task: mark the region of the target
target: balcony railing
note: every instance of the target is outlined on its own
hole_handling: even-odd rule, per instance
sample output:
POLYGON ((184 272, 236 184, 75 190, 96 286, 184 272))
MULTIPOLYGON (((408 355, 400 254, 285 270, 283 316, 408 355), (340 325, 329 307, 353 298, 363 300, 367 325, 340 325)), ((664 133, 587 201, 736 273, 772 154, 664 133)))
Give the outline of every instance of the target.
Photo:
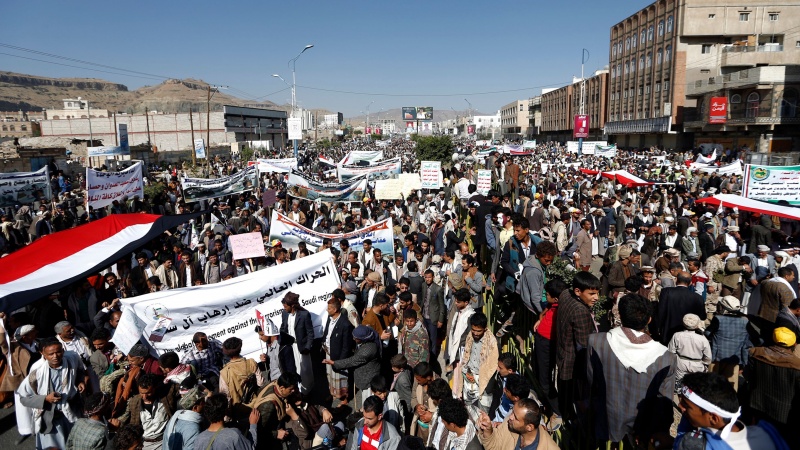
POLYGON ((779 52, 783 51, 783 45, 776 43, 770 43, 768 44, 762 44, 754 46, 736 46, 732 45, 723 47, 723 53, 736 53, 759 52, 779 52))

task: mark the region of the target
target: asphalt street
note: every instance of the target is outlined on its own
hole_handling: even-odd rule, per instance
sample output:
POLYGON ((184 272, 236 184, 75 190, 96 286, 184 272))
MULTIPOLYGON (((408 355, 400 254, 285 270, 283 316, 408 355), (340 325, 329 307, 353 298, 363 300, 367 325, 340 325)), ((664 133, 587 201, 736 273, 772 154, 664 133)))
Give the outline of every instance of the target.
POLYGON ((35 440, 33 436, 30 437, 20 444, 18 446, 16 443, 20 436, 17 431, 14 407, 6 409, 0 409, 0 449, 4 449, 35 450, 35 440))

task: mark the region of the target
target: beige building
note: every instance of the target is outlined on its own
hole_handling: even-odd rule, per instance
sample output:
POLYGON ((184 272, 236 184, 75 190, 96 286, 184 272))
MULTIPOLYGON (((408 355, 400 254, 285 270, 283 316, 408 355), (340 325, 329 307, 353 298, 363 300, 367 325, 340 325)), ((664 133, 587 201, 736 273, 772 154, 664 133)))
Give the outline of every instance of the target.
POLYGON ((687 148, 698 144, 700 139, 725 136, 725 145, 736 147, 746 145, 764 150, 770 148, 769 142, 785 131, 780 128, 796 118, 796 108, 779 106, 785 101, 796 105, 795 91, 789 86, 788 97, 771 86, 792 80, 791 70, 787 69, 781 82, 771 77, 764 86, 759 83, 742 84, 751 74, 750 68, 800 64, 800 34, 795 31, 800 20, 800 4, 788 2, 781 5, 761 0, 742 2, 727 0, 660 0, 649 5, 611 28, 609 99, 607 133, 611 140, 622 146, 640 147, 660 145, 666 148, 687 148), (756 102, 763 122, 776 122, 761 126, 755 118, 741 127, 725 126, 707 128, 707 106, 703 99, 712 95, 728 95, 724 85, 734 86, 732 79, 736 80, 735 86, 747 88, 758 92, 744 91, 730 99, 732 115, 750 96, 754 112, 756 102), (779 116, 782 108, 788 116, 779 116), (742 76, 733 75, 748 69, 742 76), (793 110, 795 115, 787 118, 793 110))
MULTIPOLYGON (((581 91, 582 82, 578 77, 572 84, 556 89, 543 90, 541 98, 541 138, 548 141, 557 141, 562 142, 573 140, 573 132, 574 116, 580 113, 581 91)), ((603 134, 606 118, 608 92, 607 87, 609 70, 601 70, 596 72, 590 77, 585 79, 584 113, 589 115, 590 123, 590 135, 588 140, 603 140, 603 134)))
POLYGON ((100 109, 93 109, 87 100, 78 97, 75 99, 63 99, 63 109, 46 109, 44 118, 54 120, 64 119, 95 118, 105 118, 110 116, 108 110, 100 109))
POLYGON ((528 108, 529 98, 512 102, 503 106, 500 111, 502 137, 508 139, 521 139, 527 136, 529 124, 528 117, 528 108))

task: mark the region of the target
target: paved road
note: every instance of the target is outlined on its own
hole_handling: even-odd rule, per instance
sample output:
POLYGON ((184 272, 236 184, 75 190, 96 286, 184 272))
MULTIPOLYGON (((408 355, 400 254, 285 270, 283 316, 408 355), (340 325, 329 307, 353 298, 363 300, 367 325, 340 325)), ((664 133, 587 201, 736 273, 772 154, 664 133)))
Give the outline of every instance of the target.
POLYGON ((16 420, 13 407, 8 409, 0 409, 0 449, 6 450, 10 449, 19 450, 35 450, 35 439, 32 437, 29 438, 20 445, 16 445, 16 441, 20 437, 16 428, 16 420))

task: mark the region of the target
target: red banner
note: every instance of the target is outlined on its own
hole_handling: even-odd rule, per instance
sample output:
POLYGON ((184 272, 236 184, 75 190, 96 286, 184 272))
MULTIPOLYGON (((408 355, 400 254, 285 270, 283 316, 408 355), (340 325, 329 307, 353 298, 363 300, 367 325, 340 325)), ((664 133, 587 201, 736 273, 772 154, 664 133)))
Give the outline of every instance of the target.
POLYGON ((574 138, 583 138, 585 139, 589 137, 590 120, 588 115, 574 115, 574 128, 573 130, 574 138))
POLYGON ((710 102, 709 113, 709 124, 722 124, 726 123, 727 119, 728 101, 727 97, 712 97, 710 102))

